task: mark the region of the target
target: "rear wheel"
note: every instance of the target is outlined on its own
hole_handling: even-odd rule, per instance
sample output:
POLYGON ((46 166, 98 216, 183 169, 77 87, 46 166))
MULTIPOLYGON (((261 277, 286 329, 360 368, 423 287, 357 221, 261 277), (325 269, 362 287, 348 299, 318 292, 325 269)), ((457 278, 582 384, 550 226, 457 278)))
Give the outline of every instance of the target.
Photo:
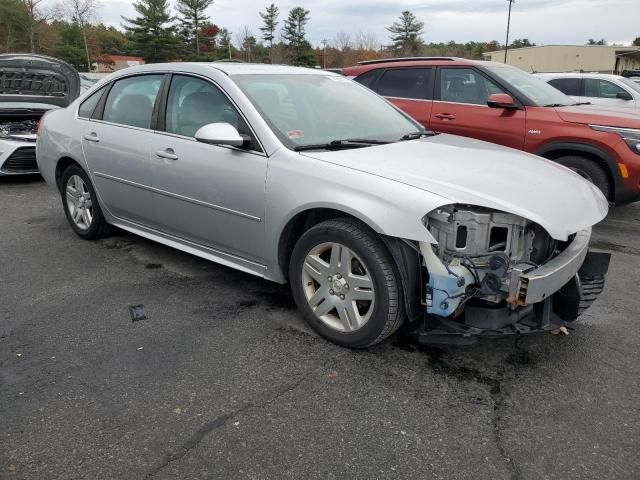
POLYGON ((555 161, 569 168, 577 173, 584 178, 592 183, 599 188, 607 199, 611 199, 611 188, 608 176, 605 170, 597 163, 590 159, 578 156, 566 156, 555 159, 555 161))
POLYGON ((296 303, 311 327, 324 337, 340 345, 353 348, 363 348, 382 341, 398 329, 403 320, 401 294, 397 273, 393 261, 381 240, 362 223, 348 219, 336 219, 323 222, 306 231, 295 245, 290 264, 290 283, 296 303))
POLYGON ((71 165, 63 172, 60 184, 63 207, 68 221, 71 226, 78 236, 84 239, 91 240, 99 238, 105 235, 108 227, 105 221, 96 197, 95 191, 90 181, 88 176, 83 169, 76 165, 71 165))

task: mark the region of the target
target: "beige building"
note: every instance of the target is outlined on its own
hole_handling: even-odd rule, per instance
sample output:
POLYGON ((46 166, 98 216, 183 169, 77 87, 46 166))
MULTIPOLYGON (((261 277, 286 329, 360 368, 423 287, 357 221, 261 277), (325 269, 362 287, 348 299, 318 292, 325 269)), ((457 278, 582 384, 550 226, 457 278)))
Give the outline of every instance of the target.
MULTIPOLYGON (((509 49, 507 56, 507 63, 529 72, 571 72, 576 71, 606 73, 620 73, 624 70, 640 69, 640 47, 603 46, 599 45, 546 45, 513 49, 509 49)), ((504 63, 504 50, 484 52, 484 59, 504 63)))

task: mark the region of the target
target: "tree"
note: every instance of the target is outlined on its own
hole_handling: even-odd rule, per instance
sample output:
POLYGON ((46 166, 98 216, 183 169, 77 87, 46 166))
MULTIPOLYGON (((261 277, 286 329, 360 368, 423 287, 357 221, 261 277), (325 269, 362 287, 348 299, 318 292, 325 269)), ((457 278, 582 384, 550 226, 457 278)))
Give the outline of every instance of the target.
POLYGON ((335 36, 333 43, 333 47, 339 51, 344 52, 351 49, 353 44, 352 43, 350 34, 343 31, 339 31, 335 36))
POLYGON ((414 55, 418 53, 424 42, 421 37, 423 33, 424 23, 419 21, 413 12, 406 10, 400 13, 399 21, 394 22, 391 26, 386 28, 391 33, 390 38, 394 45, 395 49, 400 51, 404 54, 409 54, 414 55))
POLYGON ((607 45, 606 39, 602 38, 599 40, 595 40, 591 38, 590 38, 587 43, 587 45, 607 45))
POLYGON ((640 37, 636 37, 638 38, 635 38, 633 42, 632 41, 632 46, 640 46, 640 37))
POLYGON ((217 25, 208 23, 201 26, 200 31, 201 44, 201 48, 206 52, 212 52, 215 48, 217 43, 217 39, 220 29, 217 25))
MULTIPOLYGON (((87 26, 94 18, 96 14, 97 6, 96 0, 68 0, 66 7, 67 13, 73 22, 77 23, 81 31, 87 63, 88 71, 91 71, 91 61, 89 51, 89 47, 87 39, 87 26)), ((33 0, 25 0, 28 1, 35 1, 33 0)))
POLYGON ((30 48, 30 52, 35 52, 34 32, 34 28, 38 18, 39 14, 39 5, 43 0, 23 0, 29 14, 29 32, 30 48))
POLYGON ((74 67, 79 71, 87 71, 88 69, 85 53, 82 47, 73 46, 73 45, 64 44, 57 47, 55 51, 55 56, 60 58, 70 64, 74 67))
POLYGON ((123 25, 125 29, 130 35, 136 49, 147 63, 176 60, 178 52, 178 39, 175 34, 175 28, 172 24, 174 18, 170 15, 168 0, 139 0, 133 2, 133 8, 139 15, 132 19, 121 17, 129 25, 123 25))
POLYGON ((522 48, 535 46, 536 44, 531 42, 526 38, 522 39, 515 39, 508 48, 522 48))
POLYGON ((213 0, 178 0, 176 6, 177 11, 181 16, 179 20, 182 26, 189 34, 187 38, 195 42, 195 48, 196 56, 200 56, 200 27, 209 21, 209 17, 204 12, 213 2, 213 0))
POLYGON ((295 7, 289 13, 284 25, 284 38, 289 49, 290 59, 294 65, 316 65, 315 56, 308 41, 305 38, 306 32, 305 27, 309 20, 308 16, 310 12, 301 7, 295 7))
POLYGON ((220 46, 224 49, 223 53, 223 57, 226 57, 228 51, 228 58, 231 59, 232 57, 231 33, 225 27, 219 30, 220 46))
POLYGON ((2 43, 0 43, 0 51, 11 52, 28 50, 33 41, 33 20, 27 7, 22 0, 0 0, 0 38, 2 43))
POLYGON ((252 61, 252 51, 255 50, 257 43, 256 39, 248 26, 245 25, 238 36, 238 43, 245 59, 248 63, 252 61))
POLYGON ((259 14, 263 20, 263 26, 259 28, 263 33, 262 38, 263 36, 264 41, 269 42, 270 51, 269 52, 269 57, 271 61, 272 59, 271 52, 273 48, 273 41, 275 37, 275 32, 278 24, 279 8, 273 3, 267 7, 264 13, 260 12, 259 14))

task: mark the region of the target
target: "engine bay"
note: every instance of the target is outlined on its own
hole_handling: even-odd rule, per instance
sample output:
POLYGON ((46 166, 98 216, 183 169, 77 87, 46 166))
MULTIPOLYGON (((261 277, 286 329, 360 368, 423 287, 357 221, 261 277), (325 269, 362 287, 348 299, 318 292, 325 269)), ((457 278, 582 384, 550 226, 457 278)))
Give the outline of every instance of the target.
POLYGON ((426 294, 427 311, 440 316, 459 316, 464 310, 465 304, 474 299, 489 305, 508 304, 514 309, 519 306, 517 299, 510 298, 511 286, 511 274, 516 267, 520 271, 531 270, 548 261, 558 252, 558 243, 550 237, 544 229, 532 222, 516 215, 475 206, 447 205, 430 212, 427 217, 427 228, 438 244, 421 244, 421 251, 430 278, 426 294))

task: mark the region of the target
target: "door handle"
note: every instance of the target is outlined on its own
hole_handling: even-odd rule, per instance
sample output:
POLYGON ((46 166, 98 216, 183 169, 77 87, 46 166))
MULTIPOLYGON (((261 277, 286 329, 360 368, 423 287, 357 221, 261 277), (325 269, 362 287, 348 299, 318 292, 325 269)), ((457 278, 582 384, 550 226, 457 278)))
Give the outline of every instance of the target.
POLYGON ((155 152, 156 156, 167 159, 172 160, 177 160, 179 156, 175 154, 173 149, 172 148, 168 148, 164 150, 159 150, 155 152))
POLYGON ((99 142, 99 138, 95 132, 91 132, 90 134, 83 135, 83 138, 88 141, 95 142, 99 142))
POLYGON ((451 120, 455 119, 455 116, 451 114, 445 113, 441 113, 443 114, 435 114, 435 117, 444 120, 451 120))

